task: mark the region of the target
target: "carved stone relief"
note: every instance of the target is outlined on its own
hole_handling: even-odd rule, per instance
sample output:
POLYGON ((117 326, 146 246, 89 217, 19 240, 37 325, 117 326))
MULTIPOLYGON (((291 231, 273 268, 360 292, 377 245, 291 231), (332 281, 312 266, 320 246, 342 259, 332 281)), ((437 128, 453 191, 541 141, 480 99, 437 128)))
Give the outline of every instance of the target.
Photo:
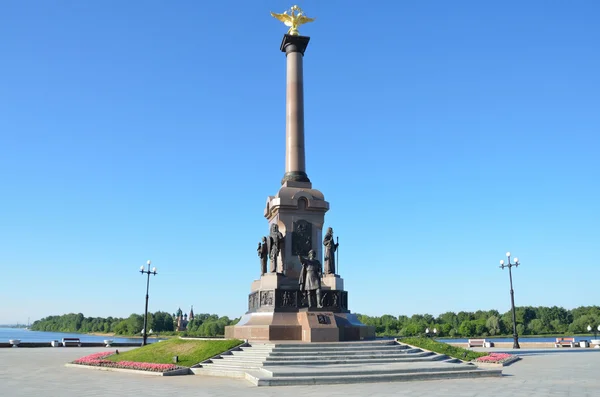
POLYGON ((273 306, 274 302, 274 291, 270 290, 268 291, 260 291, 260 306, 273 306))
POLYGON ((248 302, 248 307, 249 311, 252 311, 257 309, 258 307, 258 292, 254 292, 250 294, 249 293, 248 302))
POLYGON ((292 255, 296 256, 299 255, 303 256, 307 256, 309 251, 312 249, 312 224, 309 222, 304 220, 300 220, 293 223, 292 241, 292 255))
MULTIPOLYGON (((262 307, 271 307, 271 310, 275 309, 294 309, 309 308, 306 291, 294 290, 287 290, 276 289, 276 290, 257 291, 248 295, 248 311, 256 311, 262 307)), ((333 290, 323 290, 321 298, 321 307, 336 312, 347 310, 347 291, 333 290)))

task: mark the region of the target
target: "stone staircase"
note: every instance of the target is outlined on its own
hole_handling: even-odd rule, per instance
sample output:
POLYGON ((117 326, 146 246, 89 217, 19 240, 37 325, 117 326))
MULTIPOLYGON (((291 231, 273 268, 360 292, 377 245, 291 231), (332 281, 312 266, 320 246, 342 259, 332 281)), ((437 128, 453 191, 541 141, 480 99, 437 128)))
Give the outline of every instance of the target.
POLYGON ((385 341, 320 343, 255 343, 212 359, 191 370, 195 375, 219 376, 243 378, 258 386, 327 384, 404 381, 502 376, 502 369, 483 369, 446 356, 405 345, 392 340, 385 341))

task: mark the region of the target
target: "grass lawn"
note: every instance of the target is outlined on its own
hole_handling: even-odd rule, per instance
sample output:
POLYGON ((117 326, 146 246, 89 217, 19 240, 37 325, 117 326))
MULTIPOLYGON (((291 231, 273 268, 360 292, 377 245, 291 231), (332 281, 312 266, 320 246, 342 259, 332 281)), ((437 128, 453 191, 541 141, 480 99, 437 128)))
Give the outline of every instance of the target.
POLYGON ((401 342, 413 346, 418 347, 455 358, 457 358, 466 361, 470 361, 474 359, 488 355, 488 353, 482 353, 450 345, 446 343, 436 341, 430 338, 408 337, 410 338, 403 338, 398 340, 401 342))
POLYGON ((189 367, 243 343, 243 341, 234 339, 228 340, 193 340, 172 339, 154 343, 115 355, 110 356, 105 359, 116 362, 121 361, 129 361, 168 364, 173 362, 173 356, 179 356, 179 361, 177 365, 189 367))

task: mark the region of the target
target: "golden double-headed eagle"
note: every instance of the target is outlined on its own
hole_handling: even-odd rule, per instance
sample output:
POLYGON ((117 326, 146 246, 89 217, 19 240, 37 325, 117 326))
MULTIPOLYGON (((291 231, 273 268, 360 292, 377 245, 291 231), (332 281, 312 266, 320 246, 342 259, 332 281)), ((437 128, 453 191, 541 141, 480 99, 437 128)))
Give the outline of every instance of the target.
POLYGON ((280 14, 275 13, 271 12, 271 16, 283 22, 285 25, 291 27, 286 34, 299 36, 298 27, 306 23, 313 22, 315 18, 309 18, 305 16, 301 8, 295 5, 290 8, 289 15, 287 10, 280 14))

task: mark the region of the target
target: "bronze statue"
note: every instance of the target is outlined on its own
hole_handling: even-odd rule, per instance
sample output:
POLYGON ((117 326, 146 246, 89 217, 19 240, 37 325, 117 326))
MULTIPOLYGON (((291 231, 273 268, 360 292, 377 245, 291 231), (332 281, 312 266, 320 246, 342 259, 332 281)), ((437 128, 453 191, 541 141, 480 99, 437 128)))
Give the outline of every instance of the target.
POLYGON ((262 243, 260 242, 258 243, 257 252, 260 259, 261 265, 261 276, 267 273, 267 266, 268 252, 267 239, 266 237, 262 237, 262 243))
POLYGON ((323 243, 324 247, 325 245, 324 265, 325 274, 335 274, 336 270, 335 265, 335 253, 339 245, 339 243, 334 242, 333 235, 333 228, 329 227, 326 234, 323 243))
POLYGON ((289 291, 284 291, 282 297, 282 306, 286 307, 292 305, 292 293, 289 291))
POLYGON ((298 257, 302 265, 299 281, 301 291, 305 291, 307 298, 309 308, 315 306, 322 307, 321 296, 321 281, 322 269, 320 261, 314 258, 316 255, 314 250, 310 250, 308 254, 308 260, 299 255, 298 257))
POLYGON ((283 255, 280 256, 280 254, 285 252, 284 245, 285 242, 283 234, 279 230, 277 224, 272 224, 268 241, 268 248, 270 260, 270 272, 285 273, 283 258, 283 255))
POLYGON ((279 20, 285 24, 285 25, 291 27, 286 34, 297 36, 299 35, 298 28, 301 25, 314 21, 314 18, 309 18, 305 16, 301 8, 295 5, 289 9, 290 15, 287 10, 280 14, 275 13, 271 12, 271 16, 279 20))

